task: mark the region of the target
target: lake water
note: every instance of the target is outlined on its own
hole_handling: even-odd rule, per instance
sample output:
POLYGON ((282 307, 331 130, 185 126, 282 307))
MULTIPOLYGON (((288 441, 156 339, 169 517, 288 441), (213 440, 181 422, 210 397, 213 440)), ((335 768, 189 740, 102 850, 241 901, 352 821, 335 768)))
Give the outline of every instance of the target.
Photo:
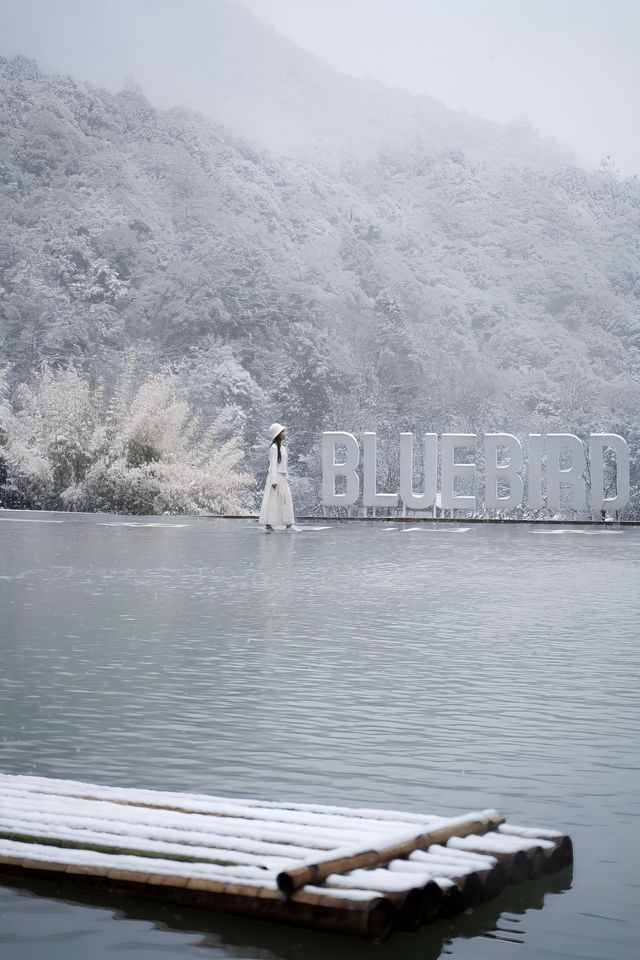
POLYGON ((0 770, 160 789, 395 808, 449 814, 496 806, 514 823, 559 827, 574 837, 575 870, 513 889, 474 913, 378 945, 121 898, 75 893, 55 882, 0 882, 0 956, 11 960, 162 957, 166 960, 239 957, 266 960, 397 958, 636 960, 640 952, 640 683, 640 528, 420 524, 413 527, 374 522, 306 524, 295 534, 264 535, 253 521, 0 513, 0 770))

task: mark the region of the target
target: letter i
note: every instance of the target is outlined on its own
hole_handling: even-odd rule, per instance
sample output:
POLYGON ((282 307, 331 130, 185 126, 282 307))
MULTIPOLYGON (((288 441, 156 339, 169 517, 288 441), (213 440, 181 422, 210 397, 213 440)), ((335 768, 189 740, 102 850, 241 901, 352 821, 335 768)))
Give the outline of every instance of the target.
POLYGON ((539 510, 542 506, 542 469, 543 439, 541 434, 529 434, 528 441, 528 507, 533 510, 539 510))

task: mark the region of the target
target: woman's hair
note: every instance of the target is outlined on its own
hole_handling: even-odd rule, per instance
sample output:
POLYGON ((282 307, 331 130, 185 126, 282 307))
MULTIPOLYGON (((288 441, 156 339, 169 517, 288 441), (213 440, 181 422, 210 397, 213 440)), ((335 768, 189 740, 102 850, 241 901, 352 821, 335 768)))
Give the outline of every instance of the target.
POLYGON ((273 439, 272 444, 275 443, 277 446, 278 453, 277 458, 279 464, 281 461, 281 453, 282 435, 282 431, 273 439))

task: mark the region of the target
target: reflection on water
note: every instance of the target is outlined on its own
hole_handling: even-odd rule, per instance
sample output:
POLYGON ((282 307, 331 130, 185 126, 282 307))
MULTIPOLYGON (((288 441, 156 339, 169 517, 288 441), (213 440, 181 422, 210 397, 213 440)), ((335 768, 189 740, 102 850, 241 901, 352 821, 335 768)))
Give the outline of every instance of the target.
MULTIPOLYGON (((511 890, 476 913, 393 939, 375 950, 391 957, 507 957, 635 958, 640 930, 637 919, 639 674, 638 652, 640 528, 606 529, 597 536, 548 536, 551 530, 529 527, 420 525, 416 528, 360 522, 265 536, 253 522, 168 518, 150 523, 110 517, 66 516, 60 524, 12 521, 61 519, 57 516, 0 513, 0 769, 152 788, 390 807, 452 814, 495 805, 514 822, 563 827, 574 836, 577 869, 572 887, 566 875, 511 890)), ((168 957, 357 957, 371 946, 324 935, 220 917, 205 918, 192 912, 130 901, 60 902, 54 889, 0 887, 0 947, 20 944, 20 960, 51 956, 130 956, 142 949, 168 957)))
MULTIPOLYGON (((153 901, 120 897, 66 884, 63 897, 59 885, 52 881, 28 878, 20 881, 7 880, 7 889, 14 897, 14 908, 18 913, 24 905, 26 915, 33 915, 33 902, 42 903, 44 909, 38 911, 38 933, 29 937, 37 943, 48 941, 47 925, 56 923, 60 944, 68 948, 67 937, 72 941, 79 939, 76 905, 91 907, 94 915, 128 920, 143 924, 153 935, 157 931, 188 934, 190 944, 209 948, 212 953, 231 958, 259 957, 268 960, 325 960, 330 957, 342 956, 357 960, 371 957, 371 943, 272 924, 249 921, 153 901), (69 927, 61 936, 59 920, 61 909, 67 912, 69 927)), ((375 947, 375 955, 382 960, 434 960, 449 953, 454 939, 481 937, 522 944, 527 940, 525 913, 542 909, 554 895, 570 890, 572 869, 568 868, 560 873, 506 889, 496 900, 450 921, 441 921, 411 934, 394 934, 390 940, 375 947)))

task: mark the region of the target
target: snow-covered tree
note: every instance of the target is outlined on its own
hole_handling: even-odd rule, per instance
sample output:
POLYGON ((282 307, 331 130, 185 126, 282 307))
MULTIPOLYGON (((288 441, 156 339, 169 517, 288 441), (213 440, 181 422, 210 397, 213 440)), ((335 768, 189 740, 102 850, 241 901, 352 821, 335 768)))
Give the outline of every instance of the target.
MULTIPOLYGON (((422 430, 511 430, 521 434, 552 429, 606 430, 623 423, 630 440, 640 415, 640 180, 621 177, 606 164, 600 172, 583 171, 521 123, 502 128, 438 108, 432 127, 408 128, 386 100, 384 130, 334 162, 323 162, 322 151, 293 159, 269 154, 219 124, 183 110, 157 111, 132 87, 115 96, 68 78, 46 76, 31 60, 0 58, 0 220, 0 362, 10 363, 9 386, 32 388, 43 361, 57 371, 71 361, 110 391, 132 345, 139 357, 125 405, 128 409, 143 381, 166 365, 180 374, 183 401, 206 428, 227 404, 235 409, 234 430, 244 433, 249 471, 260 476, 265 460, 264 430, 271 420, 287 422, 293 472, 304 469, 317 489, 319 462, 308 455, 324 428, 422 430)), ((58 447, 26 472, 39 479, 33 497, 52 502, 66 475, 81 478, 66 489, 81 491, 83 461, 57 439, 58 447)), ((144 461, 146 439, 128 422, 132 450, 142 442, 139 467, 122 455, 128 471, 143 470, 138 486, 119 483, 123 504, 153 501, 148 473, 165 460, 144 461)), ((364 124, 371 135, 383 117, 377 108, 364 124)), ((126 421, 109 416, 103 424, 105 433, 126 421)), ((40 454, 31 446, 21 462, 40 454)))
POLYGON ((33 508, 115 511, 129 513, 234 513, 246 508, 254 482, 252 476, 239 470, 243 455, 241 433, 229 436, 230 425, 238 422, 237 409, 226 406, 206 428, 192 413, 178 375, 167 370, 146 379, 135 389, 132 380, 134 362, 130 357, 104 415, 102 384, 93 387, 79 369, 73 365, 57 370, 45 364, 29 386, 23 385, 17 390, 13 408, 6 403, 6 375, 0 385, 0 438, 5 499, 33 508))
POLYGON ((99 443, 99 428, 100 384, 93 390, 80 370, 73 365, 55 371, 46 362, 36 374, 31 385, 21 384, 16 391, 12 409, 6 418, 4 457, 8 481, 23 505, 28 507, 56 509, 64 506, 64 492, 72 485, 82 482, 99 443))

